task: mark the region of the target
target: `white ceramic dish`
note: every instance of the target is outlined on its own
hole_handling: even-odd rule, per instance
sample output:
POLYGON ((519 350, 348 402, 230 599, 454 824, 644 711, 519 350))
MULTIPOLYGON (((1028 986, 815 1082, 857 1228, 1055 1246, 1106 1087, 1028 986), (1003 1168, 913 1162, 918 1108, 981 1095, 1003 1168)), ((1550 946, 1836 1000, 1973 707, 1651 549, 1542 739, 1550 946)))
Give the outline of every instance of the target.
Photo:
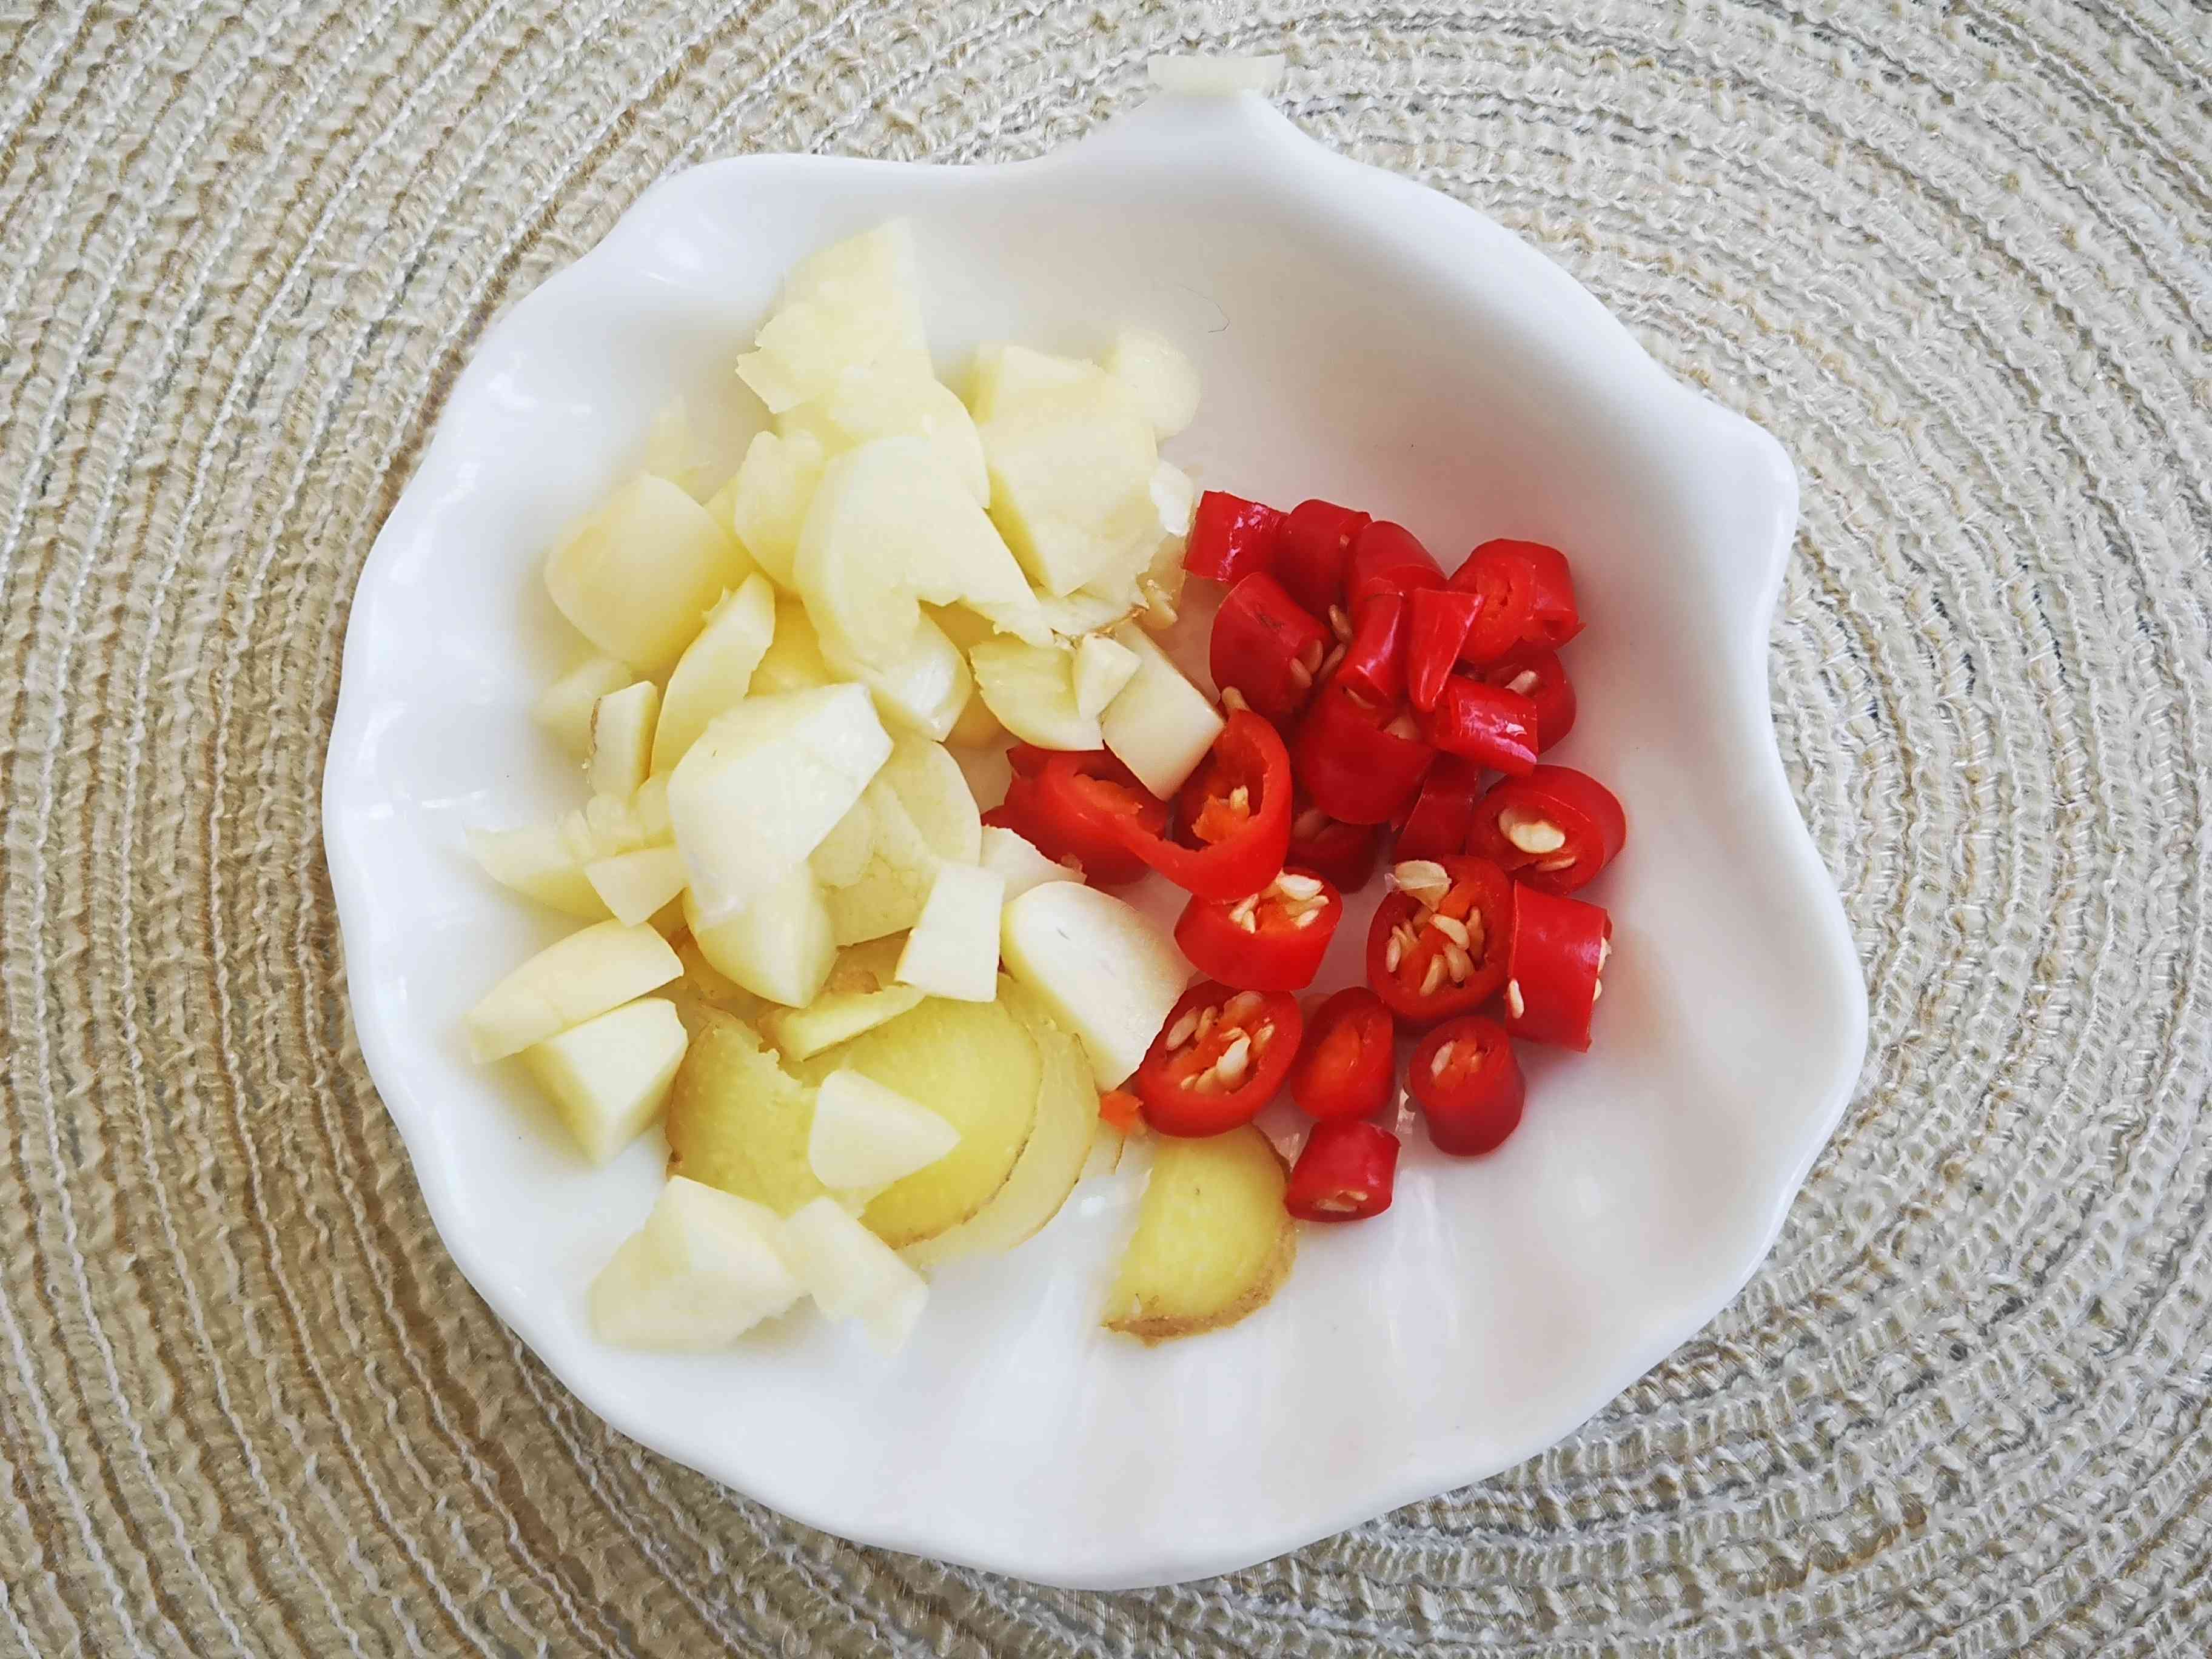
POLYGON ((354 605, 325 787, 325 835, 361 1044, 447 1244, 477 1290, 586 1403, 623 1431, 799 1519, 850 1538, 1070 1586, 1131 1587, 1231 1570, 1511 1465, 1559 1440, 1722 1309, 1750 1275, 1849 1094, 1863 1054, 1864 990, 1838 903, 1791 804, 1768 717, 1765 632, 1796 514, 1795 474, 1771 437, 1668 379, 1588 293, 1528 246, 1446 197, 1324 152, 1258 98, 1156 100, 1068 150, 1024 166, 962 170, 777 155, 700 166, 653 189, 596 250, 516 306, 483 340, 366 567, 354 605), (529 702, 572 648, 537 576, 549 540, 621 472, 668 398, 729 399, 731 362, 801 254, 898 213, 916 222, 933 345, 945 365, 990 337, 1087 351, 1119 320, 1146 322, 1183 343, 1205 374, 1204 411, 1171 452, 1207 481, 1283 504, 1318 494, 1397 517, 1450 555, 1491 534, 1534 536, 1574 554, 1590 629, 1571 654, 1583 712, 1561 759, 1597 770, 1629 805, 1631 845, 1592 896, 1613 908, 1619 944, 1590 1056, 1532 1055, 1528 1119, 1501 1153, 1470 1164, 1441 1159, 1416 1132, 1386 1221, 1307 1235, 1293 1279, 1268 1310, 1224 1334, 1148 1351, 1095 1323, 1139 1178, 1088 1183, 1046 1234, 1012 1256, 943 1270, 915 1342, 886 1363, 849 1333, 801 1318, 724 1357, 659 1358, 600 1346, 585 1325, 583 1285, 649 1206, 665 1150, 652 1135, 603 1172, 587 1172, 544 1127, 520 1079, 469 1064, 457 1018, 510 964, 563 929, 481 879, 462 851, 465 826, 535 822, 575 802, 577 781, 529 722, 529 702))

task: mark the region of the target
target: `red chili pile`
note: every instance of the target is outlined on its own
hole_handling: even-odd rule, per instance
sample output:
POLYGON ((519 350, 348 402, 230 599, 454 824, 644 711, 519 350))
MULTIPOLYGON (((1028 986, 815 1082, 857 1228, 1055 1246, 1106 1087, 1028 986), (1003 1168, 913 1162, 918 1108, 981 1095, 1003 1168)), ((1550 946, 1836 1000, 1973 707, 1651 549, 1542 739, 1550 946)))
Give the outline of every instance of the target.
POLYGON ((1553 547, 1505 539, 1480 544, 1450 577, 1404 526, 1318 500, 1285 512, 1212 490, 1201 497, 1186 550, 1187 571, 1229 586, 1210 637, 1210 670, 1229 714, 1224 734, 1171 804, 1158 800, 1112 756, 1015 747, 1007 800, 984 818, 1021 833, 1051 857, 1075 860, 1095 885, 1116 886, 1155 870, 1192 895, 1175 937, 1205 979, 1185 992, 1111 1115, 1174 1135, 1213 1135, 1247 1121, 1284 1090, 1317 1122, 1291 1174, 1285 1203, 1302 1219, 1343 1222, 1376 1214, 1389 1206, 1401 1143, 1371 1119, 1391 1103, 1399 1031, 1422 1032, 1407 1079, 1437 1147, 1470 1157, 1498 1146, 1520 1122, 1525 1091, 1511 1037, 1587 1050, 1612 932, 1606 911, 1572 896, 1620 852, 1626 833, 1620 802, 1593 777, 1539 760, 1575 723, 1576 696, 1557 653, 1582 630, 1568 560, 1553 547), (1366 985, 1338 991, 1307 1015, 1292 994, 1311 983, 1352 892, 1373 876, 1385 830, 1395 832, 1391 890, 1376 909, 1365 945, 1366 985))

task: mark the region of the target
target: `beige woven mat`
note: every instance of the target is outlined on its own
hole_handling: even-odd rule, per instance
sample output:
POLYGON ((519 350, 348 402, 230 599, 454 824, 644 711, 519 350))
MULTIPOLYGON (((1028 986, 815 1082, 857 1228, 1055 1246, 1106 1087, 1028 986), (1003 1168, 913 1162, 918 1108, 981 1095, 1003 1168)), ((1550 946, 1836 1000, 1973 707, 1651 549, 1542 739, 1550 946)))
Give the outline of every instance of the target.
POLYGON ((2212 1647, 2207 1096, 2212 758, 2212 15, 2201 1, 1848 5, 1500 0, 1279 8, 1240 21, 1158 9, 440 0, 9 0, 0 21, 0 1649, 28 1653, 2178 1653, 2212 1647), (610 1437, 518 1349, 444 1257, 352 1042, 317 829, 319 784, 353 577, 485 320, 593 242, 654 177, 693 160, 749 149, 974 160, 1038 153, 1138 96, 1147 52, 1199 41, 1289 52, 1288 109, 1328 142, 1482 204, 1589 283, 1666 362, 1782 434, 1806 481, 1804 532, 1775 629, 1772 689, 1798 796, 1846 897, 1874 992, 1869 1073, 1767 1267, 1735 1308, 1565 1446, 1516 1472, 1223 1582, 1114 1598, 1055 1594, 840 1545, 610 1437))

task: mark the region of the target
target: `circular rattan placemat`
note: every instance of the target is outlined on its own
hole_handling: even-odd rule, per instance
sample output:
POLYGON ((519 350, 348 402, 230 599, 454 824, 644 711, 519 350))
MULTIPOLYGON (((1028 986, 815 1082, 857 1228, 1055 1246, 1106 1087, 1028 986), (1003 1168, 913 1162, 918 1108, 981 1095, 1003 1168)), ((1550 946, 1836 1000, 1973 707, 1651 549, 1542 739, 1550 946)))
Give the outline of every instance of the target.
POLYGON ((1244 16, 1164 8, 167 0, 18 4, 0 15, 0 1649, 30 1653, 2203 1653, 2212 1641, 2207 1103, 2212 833, 2212 14, 2196 3, 1418 3, 1269 8, 1244 16), (354 576, 485 319, 592 243, 656 176, 734 150, 821 150, 961 161, 1036 154, 1139 95, 1147 52, 1200 45, 1289 52, 1285 108, 1328 142, 1476 202, 1572 269, 1670 366, 1780 434, 1804 476, 1804 529, 1774 630, 1773 696, 1799 799, 1844 891, 1873 990, 1873 1058, 1767 1268, 1733 1309, 1564 1447, 1519 1470, 1226 1580, 1120 1597, 1060 1594, 841 1545, 614 1439, 564 1395, 477 1302, 441 1250, 352 1042, 318 832, 319 786, 354 576))

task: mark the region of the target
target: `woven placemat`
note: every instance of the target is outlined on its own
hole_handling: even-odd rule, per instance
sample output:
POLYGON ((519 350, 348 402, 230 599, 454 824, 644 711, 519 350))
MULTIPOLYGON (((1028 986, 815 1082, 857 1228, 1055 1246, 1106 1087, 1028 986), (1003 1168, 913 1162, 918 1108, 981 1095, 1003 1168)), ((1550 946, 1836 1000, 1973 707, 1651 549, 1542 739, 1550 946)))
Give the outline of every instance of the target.
POLYGON ((1702 4, 1443 0, 1222 13, 1101 5, 677 5, 443 0, 16 0, 0 15, 0 1650, 27 1653, 791 1653, 2203 1654, 2212 1643, 2207 1098, 2212 758, 2212 14, 2197 3, 1702 4), (1140 96, 1147 52, 1200 46, 1288 52, 1285 108, 1327 142, 1482 205, 1587 282, 1666 363, 1780 434, 1805 480, 1803 532, 1775 625, 1772 688, 1791 778, 1859 939, 1874 1000, 1869 1073, 1765 1269, 1734 1308, 1565 1445, 1519 1470, 1225 1580, 1116 1597, 1060 1594, 836 1543, 612 1437, 519 1349, 446 1259, 353 1043, 318 830, 319 787, 354 577, 486 319, 592 244, 658 175, 737 150, 810 150, 963 161, 1037 154, 1140 96))

